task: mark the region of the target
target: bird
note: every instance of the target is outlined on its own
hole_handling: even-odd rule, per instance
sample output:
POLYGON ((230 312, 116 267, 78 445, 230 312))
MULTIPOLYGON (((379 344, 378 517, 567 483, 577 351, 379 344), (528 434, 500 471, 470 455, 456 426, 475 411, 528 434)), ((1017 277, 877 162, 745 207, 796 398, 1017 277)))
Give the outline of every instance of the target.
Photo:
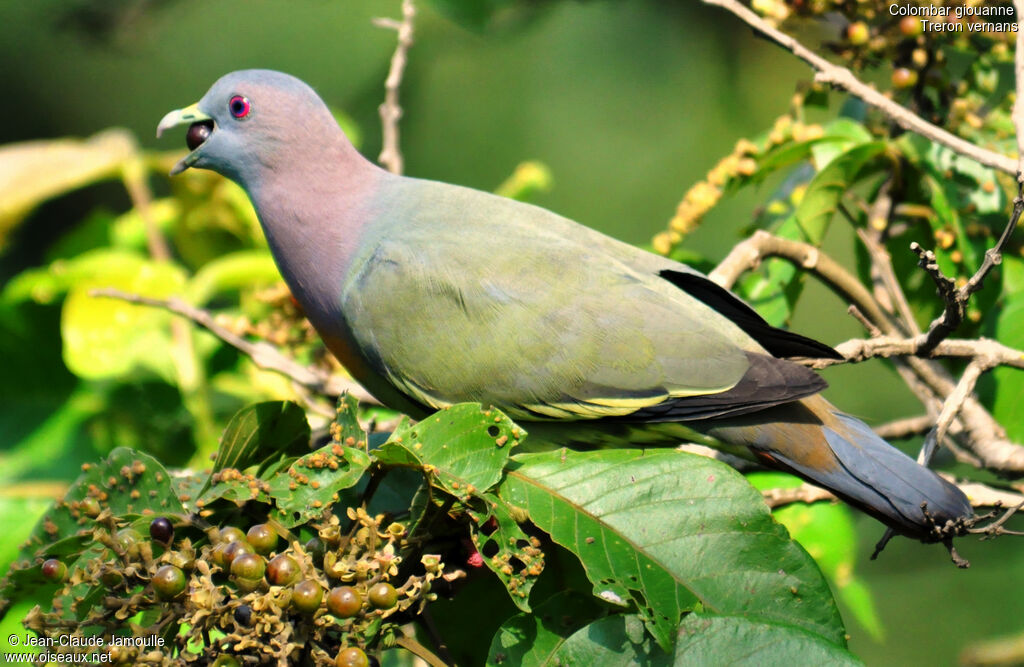
POLYGON ((188 154, 171 168, 172 176, 191 168, 212 170, 236 182, 250 197, 279 271, 324 343, 354 378, 385 405, 416 418, 464 401, 494 406, 524 426, 531 437, 572 446, 666 446, 690 440, 730 448, 824 488, 883 522, 896 534, 937 542, 935 527, 973 517, 970 501, 959 488, 878 437, 866 423, 840 411, 819 394, 828 385, 817 373, 792 358, 843 358, 830 346, 766 323, 750 306, 691 267, 615 239, 538 206, 461 186, 392 174, 357 152, 315 90, 293 75, 254 68, 225 74, 193 105, 165 114, 156 134, 186 123, 188 154))

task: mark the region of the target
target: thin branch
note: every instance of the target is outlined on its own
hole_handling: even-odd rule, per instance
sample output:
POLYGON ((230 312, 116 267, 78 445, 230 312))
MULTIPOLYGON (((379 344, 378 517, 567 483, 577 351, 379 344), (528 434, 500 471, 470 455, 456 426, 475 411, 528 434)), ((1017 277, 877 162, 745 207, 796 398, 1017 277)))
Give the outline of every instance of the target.
POLYGON ((413 0, 402 0, 402 21, 385 18, 377 18, 373 21, 376 26, 397 31, 397 44, 390 63, 389 72, 385 82, 385 99, 379 108, 382 125, 382 148, 378 161, 394 174, 402 174, 404 170, 404 161, 400 147, 400 138, 398 124, 403 112, 399 102, 399 92, 407 61, 408 50, 413 43, 415 8, 413 0))
MULTIPOLYGON (((976 482, 957 483, 951 476, 943 474, 942 477, 955 484, 964 492, 972 506, 976 508, 991 507, 1013 507, 1024 502, 1024 495, 1007 491, 976 482)), ((804 481, 798 487, 768 489, 761 492, 769 507, 774 508, 796 503, 808 504, 828 500, 837 500, 836 496, 831 492, 804 481)))
POLYGON ((921 465, 928 466, 938 446, 942 442, 954 419, 962 408, 968 397, 972 394, 977 381, 984 370, 984 364, 975 359, 969 363, 955 389, 947 398, 936 422, 935 428, 927 436, 919 453, 917 460, 921 465))
POLYGON ((788 259, 804 269, 813 271, 832 289, 848 302, 853 304, 887 335, 897 333, 890 320, 870 293, 853 275, 813 245, 778 237, 759 229, 749 238, 735 246, 729 254, 707 277, 729 290, 741 274, 758 265, 764 258, 777 257, 788 259))
POLYGON ((775 508, 795 503, 809 504, 825 500, 833 501, 837 499, 835 495, 829 491, 805 482, 798 487, 769 489, 762 491, 762 495, 767 505, 771 508, 775 508))
POLYGON ((894 310, 903 329, 908 333, 915 335, 921 333, 903 290, 897 279, 890 255, 882 243, 879 235, 875 235, 862 228, 856 228, 856 232, 870 255, 871 259, 872 272, 877 275, 878 280, 892 304, 894 310))
MULTIPOLYGON (((720 7, 735 15, 750 26, 810 65, 816 72, 815 79, 846 90, 868 104, 882 111, 900 126, 923 136, 981 164, 1014 175, 1018 172, 1017 160, 975 145, 925 120, 856 78, 850 70, 832 63, 805 47, 796 40, 775 28, 755 13, 736 0, 702 0, 707 4, 720 7)), ((1018 43, 1022 38, 1018 32, 1018 43)))
POLYGON ((158 299, 125 292, 115 289, 103 288, 90 291, 90 296, 114 298, 132 303, 160 308, 189 319, 250 358, 257 367, 282 374, 305 388, 324 395, 337 396, 347 392, 362 402, 380 404, 368 392, 355 382, 329 374, 317 368, 304 366, 284 355, 273 346, 265 342, 250 342, 217 323, 210 312, 193 306, 178 298, 158 299))
POLYGON ((933 426, 935 421, 933 417, 929 415, 921 415, 921 416, 906 418, 892 421, 878 426, 873 429, 878 436, 886 440, 899 440, 906 439, 926 434, 933 426))

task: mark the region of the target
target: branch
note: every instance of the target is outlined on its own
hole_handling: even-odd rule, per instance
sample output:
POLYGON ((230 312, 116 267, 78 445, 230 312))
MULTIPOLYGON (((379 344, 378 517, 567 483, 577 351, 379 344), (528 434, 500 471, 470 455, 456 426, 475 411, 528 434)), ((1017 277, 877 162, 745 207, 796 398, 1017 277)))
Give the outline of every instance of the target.
POLYGON ((257 367, 282 374, 303 387, 323 395, 336 396, 346 392, 354 396, 361 402, 380 404, 364 389, 353 381, 335 376, 316 368, 304 366, 284 355, 273 346, 263 341, 252 343, 215 322, 210 312, 193 306, 178 298, 158 299, 125 292, 110 288, 91 290, 90 296, 113 298, 136 304, 156 307, 187 318, 249 357, 257 367))
POLYGON ((736 245, 726 258, 709 274, 708 278, 729 290, 742 273, 757 266, 762 259, 769 257, 782 257, 807 270, 812 271, 845 300, 853 304, 887 335, 897 333, 890 320, 867 289, 849 272, 813 245, 778 237, 759 229, 748 239, 736 245))
POLYGON ((402 0, 402 18, 401 22, 386 18, 377 18, 373 20, 375 26, 396 30, 397 34, 397 44, 391 60, 388 75, 385 82, 385 99, 379 108, 382 125, 382 149, 378 159, 391 173, 402 174, 404 169, 404 162, 400 147, 398 123, 403 113, 399 103, 399 92, 407 61, 408 51, 413 42, 413 35, 415 11, 413 0, 402 0))
MULTIPOLYGON (((972 506, 976 508, 993 507, 1015 507, 1024 501, 1024 495, 1010 492, 983 484, 974 482, 957 483, 951 476, 942 474, 942 477, 955 484, 964 492, 972 506)), ((763 490, 762 495, 769 507, 774 508, 796 503, 809 504, 826 500, 832 501, 837 499, 833 493, 804 481, 799 486, 788 488, 779 488, 763 490)))
MULTIPOLYGON (((971 158, 983 165, 1014 175, 1018 172, 1017 161, 1009 157, 977 146, 925 120, 859 80, 849 69, 834 64, 811 51, 796 40, 775 28, 752 11, 736 0, 702 0, 707 4, 720 7, 735 15, 750 26, 810 65, 816 72, 815 79, 846 90, 866 103, 882 111, 901 127, 919 134, 964 156, 971 158)), ((1018 58, 1024 48, 1018 47, 1018 58)), ((1018 45, 1023 40, 1018 32, 1018 45)), ((1022 97, 1018 94, 1018 105, 1022 97)), ((1018 131, 1018 142, 1022 141, 1018 131)))

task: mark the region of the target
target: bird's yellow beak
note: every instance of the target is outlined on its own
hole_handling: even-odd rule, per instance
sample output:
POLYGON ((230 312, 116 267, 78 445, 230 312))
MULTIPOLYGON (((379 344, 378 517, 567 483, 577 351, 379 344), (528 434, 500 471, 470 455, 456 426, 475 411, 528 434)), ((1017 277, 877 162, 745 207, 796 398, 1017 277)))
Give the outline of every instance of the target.
POLYGON ((205 114, 198 109, 198 103, 196 103, 184 108, 175 110, 168 113, 162 118, 157 127, 156 134, 158 139, 164 131, 176 126, 206 120, 211 120, 211 117, 205 114))

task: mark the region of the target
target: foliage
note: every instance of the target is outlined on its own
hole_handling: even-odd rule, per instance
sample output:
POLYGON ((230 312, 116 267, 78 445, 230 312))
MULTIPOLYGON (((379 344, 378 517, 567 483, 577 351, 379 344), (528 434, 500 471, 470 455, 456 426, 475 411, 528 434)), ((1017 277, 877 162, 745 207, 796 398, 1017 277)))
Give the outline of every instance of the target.
MULTIPOLYGON (((376 655, 401 649, 427 656, 441 644, 487 664, 661 664, 736 661, 852 663, 834 595, 875 635, 883 632, 869 592, 856 575, 850 510, 838 505, 792 506, 770 513, 754 489, 789 487, 795 480, 781 474, 743 476, 715 461, 676 451, 527 452, 528 431, 487 406, 461 404, 416 423, 344 396, 333 419, 323 418, 328 398, 305 395, 227 345, 162 311, 93 296, 94 288, 113 287, 151 297, 180 296, 241 336, 267 342, 325 373, 341 373, 281 283, 244 192, 218 176, 191 170, 168 184, 161 177, 178 156, 142 152, 129 134, 115 129, 85 140, 63 139, 0 147, 0 169, 15 176, 0 189, 0 247, 43 202, 100 182, 119 181, 131 197, 126 212, 95 211, 50 246, 42 263, 19 272, 0 286, 0 354, 9 363, 0 383, 6 406, 0 424, 7 437, 0 478, 13 497, 0 499, 1 515, 36 527, 16 555, 0 549, 0 566, 15 563, 0 587, 2 608, 40 634, 75 633, 159 638, 176 651, 115 651, 119 660, 146 665, 230 653, 327 663, 346 645, 376 655), (293 602, 297 583, 233 574, 221 528, 268 524, 283 539, 261 559, 288 556, 321 592, 351 585, 362 601, 357 614, 341 618, 322 601, 309 612, 293 602), (488 602, 472 588, 483 579, 507 591, 507 614, 480 622, 494 634, 434 637, 421 624, 415 641, 400 631, 446 597, 468 607, 488 602), (30 500, 36 479, 77 474, 81 473, 51 509, 30 500), (172 544, 144 537, 155 517, 168 518, 175 528, 172 544), (370 589, 391 581, 399 597, 390 606, 370 604, 370 589), (585 576, 555 581, 559 559, 569 559, 585 576), (166 590, 168 565, 185 577, 181 593, 166 590), (389 435, 362 427, 359 420, 391 422, 389 435), (43 574, 50 558, 67 568, 57 579, 43 574)), ((900 128, 856 103, 812 84, 800 86, 790 111, 758 136, 743 140, 686 193, 667 229, 653 239, 654 250, 706 267, 712 263, 681 246, 718 202, 744 188, 768 191, 751 227, 820 246, 829 235, 870 234, 889 251, 919 327, 940 312, 933 286, 906 248, 911 240, 931 239, 942 270, 961 281, 974 272, 1004 221, 1013 184, 1005 177, 900 128), (882 217, 874 206, 884 193, 893 203, 882 217)), ((813 21, 835 34, 822 48, 863 77, 890 81, 894 99, 965 138, 1004 153, 1012 152, 1012 68, 1007 36, 990 32, 922 34, 906 21, 892 21, 881 3, 754 1, 754 8, 789 31, 813 21), (846 19, 838 32, 827 23, 834 10, 846 19)), ((1020 348, 1024 269, 1017 241, 1002 268, 972 304, 962 336, 987 334, 1020 348)), ((774 258, 743 279, 736 289, 772 324, 786 325, 803 293, 804 273, 774 258)), ((985 399, 1012 439, 1024 440, 1020 372, 999 368, 986 379, 985 399)), ((440 10, 480 31, 510 15, 530 17, 535 2, 436 0, 440 10)), ((525 163, 497 191, 525 201, 550 186, 551 175, 541 163, 525 163)), ((865 282, 872 281, 870 256, 860 251, 857 268, 865 282)))

